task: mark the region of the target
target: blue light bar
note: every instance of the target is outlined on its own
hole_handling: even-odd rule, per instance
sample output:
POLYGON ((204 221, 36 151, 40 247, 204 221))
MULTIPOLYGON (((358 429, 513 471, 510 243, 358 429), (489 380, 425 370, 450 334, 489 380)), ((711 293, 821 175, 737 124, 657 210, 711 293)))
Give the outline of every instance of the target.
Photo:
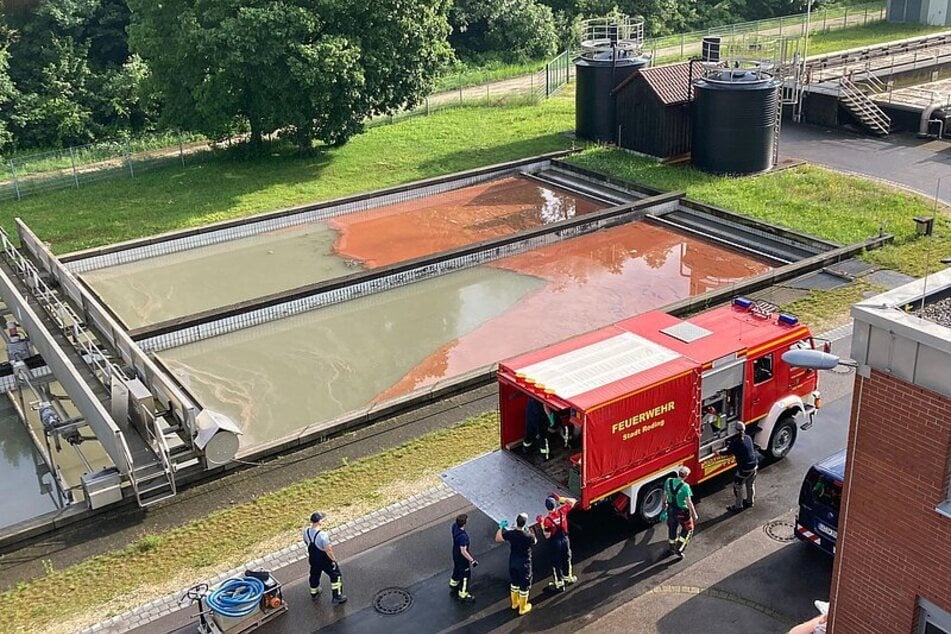
POLYGON ((778 323, 786 325, 791 326, 797 325, 799 322, 798 318, 790 314, 780 313, 778 317, 778 323))
POLYGON ((742 297, 737 297, 733 299, 733 305, 737 307, 745 310, 750 308, 753 304, 752 300, 742 297))

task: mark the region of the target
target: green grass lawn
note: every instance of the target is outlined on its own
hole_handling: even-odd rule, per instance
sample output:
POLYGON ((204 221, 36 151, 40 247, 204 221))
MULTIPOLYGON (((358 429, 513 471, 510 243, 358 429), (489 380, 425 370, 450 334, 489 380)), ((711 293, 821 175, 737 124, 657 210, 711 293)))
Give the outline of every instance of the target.
POLYGON ((224 152, 191 166, 170 165, 130 178, 118 178, 78 188, 38 195, 0 204, 0 223, 9 228, 14 217, 21 217, 60 253, 295 205, 376 189, 410 181, 567 148, 572 143, 564 134, 574 127, 573 93, 567 90, 538 105, 504 106, 473 106, 448 109, 388 125, 375 126, 340 148, 329 148, 313 158, 299 158, 291 149, 253 160, 239 160, 224 152))
MULTIPOLYGON (((813 22, 813 33, 810 38, 807 52, 809 56, 856 48, 948 30, 948 27, 939 27, 927 25, 890 23, 883 21, 869 22, 868 24, 851 26, 844 28, 835 27, 825 31, 819 31, 821 22, 813 22)), ((696 54, 695 49, 682 55, 677 51, 663 55, 659 54, 655 64, 664 64, 676 62, 696 54)), ((667 46, 679 47, 679 41, 667 46)), ((794 28, 801 28, 797 24, 794 28)), ((697 44, 695 39, 692 43, 697 44)))
POLYGON ((809 165, 756 176, 742 177, 713 176, 686 166, 668 166, 653 160, 610 149, 592 149, 569 158, 573 163, 660 189, 685 191, 690 197, 755 218, 805 232, 821 238, 844 244, 853 243, 877 234, 881 228, 902 240, 910 237, 916 232, 912 217, 931 213, 930 203, 922 198, 868 180, 809 165))
POLYGON ((915 24, 903 24, 880 21, 862 25, 816 33, 811 36, 808 49, 808 56, 861 47, 886 42, 924 35, 949 29, 945 27, 915 24))
POLYGON ((435 92, 439 92, 491 82, 498 81, 532 73, 542 69, 548 60, 535 60, 519 63, 506 63, 498 61, 492 61, 477 65, 462 64, 441 76, 436 83, 435 92))

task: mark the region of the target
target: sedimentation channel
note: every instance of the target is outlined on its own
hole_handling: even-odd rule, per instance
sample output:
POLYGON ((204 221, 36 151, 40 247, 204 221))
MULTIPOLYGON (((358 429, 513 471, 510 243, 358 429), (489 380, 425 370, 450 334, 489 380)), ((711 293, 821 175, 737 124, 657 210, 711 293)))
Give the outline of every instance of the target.
MULTIPOLYGON (((492 364, 499 360, 688 297, 765 272, 772 267, 768 263, 667 227, 641 220, 565 239, 471 267, 389 288, 313 310, 158 351, 158 357, 203 406, 226 414, 241 425, 243 450, 300 433, 302 429, 492 364)), ((430 195, 217 243, 82 272, 83 279, 129 327, 164 321, 360 271, 384 267, 610 208, 613 203, 573 192, 529 176, 510 175, 430 195)))
POLYGON ((282 291, 395 262, 411 259, 588 213, 605 205, 523 177, 512 176, 443 193, 250 236, 240 239, 86 272, 82 276, 128 327, 134 328, 282 291))

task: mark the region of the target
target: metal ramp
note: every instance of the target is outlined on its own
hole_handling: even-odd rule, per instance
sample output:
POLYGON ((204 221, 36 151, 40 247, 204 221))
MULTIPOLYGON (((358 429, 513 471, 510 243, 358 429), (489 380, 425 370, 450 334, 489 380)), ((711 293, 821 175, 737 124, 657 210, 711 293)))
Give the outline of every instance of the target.
POLYGON ((861 126, 874 135, 882 137, 887 136, 891 129, 891 120, 885 112, 858 86, 848 76, 844 76, 839 79, 839 103, 858 121, 861 126))
POLYGON ((4 300, 30 335, 31 341, 82 413, 86 421, 121 474, 127 477, 140 506, 147 507, 174 496, 177 491, 168 443, 167 432, 157 423, 150 431, 149 443, 132 427, 127 417, 115 417, 108 412, 113 404, 116 386, 128 384, 130 380, 88 329, 73 309, 59 298, 32 262, 13 245, 6 232, 0 229, 0 241, 4 258, 0 263, 3 279, 4 300))
POLYGON ((517 515, 523 512, 528 514, 531 525, 537 516, 546 514, 545 499, 554 492, 562 496, 573 496, 564 487, 541 471, 507 450, 496 450, 451 469, 440 476, 447 485, 474 504, 478 509, 497 522, 507 520, 512 526, 517 515))

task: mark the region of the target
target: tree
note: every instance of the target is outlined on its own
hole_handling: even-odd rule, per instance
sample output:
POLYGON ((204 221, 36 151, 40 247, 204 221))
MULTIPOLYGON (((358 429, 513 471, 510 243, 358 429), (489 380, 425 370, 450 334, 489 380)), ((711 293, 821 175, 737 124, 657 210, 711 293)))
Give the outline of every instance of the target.
POLYGON ((10 39, 10 33, 0 14, 0 150, 8 145, 12 137, 8 129, 8 119, 3 115, 9 111, 8 105, 12 102, 15 96, 15 89, 9 75, 9 58, 8 47, 10 39))
POLYGON ((452 53, 446 44, 448 0, 378 0, 356 4, 345 0, 288 0, 278 3, 266 0, 128 0, 133 13, 129 42, 150 66, 154 85, 163 98, 165 122, 220 138, 248 128, 252 146, 259 146, 264 135, 276 132, 293 136, 303 152, 309 149, 314 139, 340 145, 359 131, 365 118, 416 105, 430 91, 436 73, 452 53))
POLYGON ((534 0, 456 0, 450 15, 453 31, 449 41, 462 58, 492 57, 496 56, 507 61, 522 61, 549 57, 556 52, 559 39, 554 15, 551 8, 534 0))
POLYGON ((130 57, 126 33, 130 13, 124 0, 49 0, 34 2, 22 1, 6 5, 7 17, 16 32, 10 51, 11 78, 18 92, 9 120, 18 148, 49 147, 88 142, 105 135, 145 129, 151 125, 150 102, 142 97, 140 88, 147 72, 140 60, 130 57))

